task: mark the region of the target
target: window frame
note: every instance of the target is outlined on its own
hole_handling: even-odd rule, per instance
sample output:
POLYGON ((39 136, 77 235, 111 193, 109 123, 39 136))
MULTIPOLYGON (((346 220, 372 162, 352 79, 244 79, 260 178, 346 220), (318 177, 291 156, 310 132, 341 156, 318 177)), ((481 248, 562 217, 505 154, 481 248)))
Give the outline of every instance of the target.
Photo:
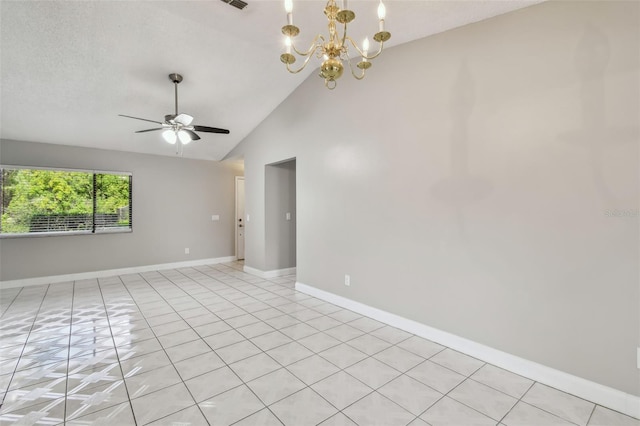
MULTIPOLYGON (((32 232, 7 234, 1 233, 1 222, 0 225, 0 239, 23 238, 33 238, 59 236, 88 235, 101 235, 108 234, 129 233, 133 233, 133 173, 125 171, 102 170, 96 169, 78 169, 57 167, 28 166, 4 164, 0 164, 0 171, 7 170, 37 170, 86 173, 92 175, 92 228, 87 230, 32 232), (125 176, 129 176, 129 223, 128 227, 118 227, 103 229, 96 229, 96 210, 97 206, 96 197, 96 175, 103 174, 125 176)), ((0 198, 2 195, 3 184, 2 179, 2 174, 0 173, 0 198)))

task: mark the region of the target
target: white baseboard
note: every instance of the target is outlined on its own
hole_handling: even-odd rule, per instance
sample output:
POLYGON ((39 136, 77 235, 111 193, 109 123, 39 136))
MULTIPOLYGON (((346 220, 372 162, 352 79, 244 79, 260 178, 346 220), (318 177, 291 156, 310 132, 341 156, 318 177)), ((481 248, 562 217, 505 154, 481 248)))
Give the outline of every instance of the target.
POLYGON ((281 269, 276 270, 264 271, 248 266, 244 266, 243 271, 266 279, 279 277, 282 276, 294 274, 296 273, 296 267, 281 269))
POLYGON ((101 278, 111 276, 147 272, 161 270, 181 268, 206 265, 229 262, 236 260, 235 256, 225 256, 227 257, 212 258, 151 265, 89 272, 30 278, 4 281, 0 281, 0 289, 28 286, 49 284, 87 279, 101 278))
POLYGON ((423 324, 352 300, 296 281, 296 290, 358 313, 400 329, 435 342, 533 380, 636 418, 640 418, 640 397, 629 394, 516 356, 423 324))

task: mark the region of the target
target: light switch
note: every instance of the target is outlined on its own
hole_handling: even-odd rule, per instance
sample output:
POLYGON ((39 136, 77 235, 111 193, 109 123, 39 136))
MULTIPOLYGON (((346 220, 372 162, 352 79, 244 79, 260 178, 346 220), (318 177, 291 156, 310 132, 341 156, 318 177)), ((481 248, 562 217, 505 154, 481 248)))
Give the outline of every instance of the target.
POLYGON ((219 215, 212 215, 211 218, 212 221, 219 221, 220 217, 219 215))
POLYGON ((287 212, 285 216, 287 221, 290 221, 291 220, 291 216, 290 212, 287 212))
POLYGON ((248 213, 246 216, 246 221, 249 222, 250 220, 250 216, 248 213))

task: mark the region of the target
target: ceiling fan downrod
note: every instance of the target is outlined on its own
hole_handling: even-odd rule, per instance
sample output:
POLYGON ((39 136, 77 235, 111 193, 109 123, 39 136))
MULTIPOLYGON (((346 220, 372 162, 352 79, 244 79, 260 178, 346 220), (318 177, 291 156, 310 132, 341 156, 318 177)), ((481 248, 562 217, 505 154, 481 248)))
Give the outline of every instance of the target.
POLYGON ((175 112, 175 116, 179 115, 178 110, 178 85, 183 79, 183 78, 180 74, 176 73, 171 73, 173 74, 169 74, 169 78, 174 84, 175 112))

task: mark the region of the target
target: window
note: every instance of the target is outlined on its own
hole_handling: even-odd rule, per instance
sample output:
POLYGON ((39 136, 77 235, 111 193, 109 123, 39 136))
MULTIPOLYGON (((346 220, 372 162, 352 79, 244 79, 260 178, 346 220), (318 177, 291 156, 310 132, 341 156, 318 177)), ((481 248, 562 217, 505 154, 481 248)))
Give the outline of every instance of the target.
POLYGON ((132 177, 131 173, 56 169, 26 168, 15 166, 0 166, 0 237, 81 233, 128 232, 132 230, 132 177))

